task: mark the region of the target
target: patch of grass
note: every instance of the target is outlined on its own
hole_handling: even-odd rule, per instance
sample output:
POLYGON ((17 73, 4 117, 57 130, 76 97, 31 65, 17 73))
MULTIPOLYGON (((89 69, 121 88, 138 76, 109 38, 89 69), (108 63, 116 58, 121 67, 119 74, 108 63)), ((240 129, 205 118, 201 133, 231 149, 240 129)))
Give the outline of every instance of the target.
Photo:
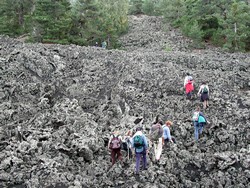
POLYGON ((168 45, 166 45, 164 50, 167 52, 171 52, 172 50, 172 48, 168 45))

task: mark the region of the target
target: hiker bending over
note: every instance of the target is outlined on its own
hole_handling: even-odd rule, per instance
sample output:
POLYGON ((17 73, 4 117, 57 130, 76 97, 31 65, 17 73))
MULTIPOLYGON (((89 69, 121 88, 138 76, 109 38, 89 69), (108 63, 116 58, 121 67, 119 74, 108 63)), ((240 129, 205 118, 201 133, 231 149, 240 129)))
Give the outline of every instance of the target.
POLYGON ((194 126, 194 132, 195 140, 198 140, 199 139, 199 135, 201 134, 205 124, 207 123, 207 121, 205 117, 201 111, 200 113, 200 108, 198 105, 194 113, 193 114, 192 118, 194 126))
POLYGON ((137 127, 136 130, 136 132, 133 137, 132 142, 132 148, 135 148, 136 160, 136 172, 137 176, 139 173, 140 163, 142 157, 142 165, 144 170, 148 169, 147 168, 147 161, 146 156, 148 148, 148 143, 146 137, 142 132, 142 128, 141 127, 137 127))
POLYGON ((122 140, 121 136, 120 136, 118 131, 115 131, 111 136, 109 140, 108 147, 111 151, 112 165, 113 166, 115 164, 116 160, 116 158, 119 158, 117 159, 122 160, 121 148, 122 140))
POLYGON ((163 145, 165 145, 165 143, 169 142, 173 143, 177 143, 176 142, 175 138, 171 136, 170 129, 171 124, 172 126, 172 122, 170 121, 166 121, 165 125, 163 125, 163 135, 164 141, 163 145))
POLYGON ((163 127, 162 129, 163 122, 157 118, 156 119, 156 120, 151 128, 150 133, 150 139, 153 144, 154 151, 155 155, 156 162, 158 162, 160 159, 160 157, 162 153, 162 148, 164 140, 163 135, 163 127))
POLYGON ((193 81, 192 80, 188 80, 187 84, 185 86, 186 95, 187 99, 192 99, 192 95, 194 90, 193 81))
POLYGON ((203 82, 201 86, 200 87, 199 92, 198 90, 198 95, 200 95, 200 99, 202 103, 203 101, 203 107, 205 110, 207 106, 208 108, 209 93, 209 88, 207 84, 205 83, 207 82, 203 82))

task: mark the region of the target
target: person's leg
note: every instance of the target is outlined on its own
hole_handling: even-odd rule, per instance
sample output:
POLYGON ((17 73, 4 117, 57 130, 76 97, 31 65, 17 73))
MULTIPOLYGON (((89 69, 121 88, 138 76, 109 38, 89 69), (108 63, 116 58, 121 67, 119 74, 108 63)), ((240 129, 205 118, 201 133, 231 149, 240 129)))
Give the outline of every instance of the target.
POLYGON ((205 123, 200 123, 199 126, 199 134, 201 134, 203 130, 204 124, 205 123))
POLYGON ((141 157, 141 153, 136 153, 136 173, 138 174, 139 173, 140 163, 141 157))
POLYGON ((172 136, 171 138, 172 138, 173 143, 177 144, 176 143, 176 141, 175 137, 172 136))
POLYGON ((199 136, 198 133, 199 135, 198 129, 199 131, 199 127, 198 122, 194 122, 194 127, 195 131, 194 129, 195 140, 198 140, 199 136))
POLYGON ((121 149, 117 149, 116 155, 117 153, 117 157, 121 162, 122 160, 122 158, 121 149))
POLYGON ((142 159, 143 164, 143 168, 144 170, 147 169, 147 163, 146 152, 145 150, 142 154, 143 161, 142 159))
POLYGON ((158 147, 156 149, 156 153, 155 154, 156 160, 159 160, 162 153, 162 138, 160 138, 156 147, 158 147))
POLYGON ((116 156, 116 152, 113 148, 111 151, 112 167, 115 163, 116 159, 115 160, 116 156))
POLYGON ((153 144, 154 152, 154 156, 156 160, 157 156, 156 158, 157 154, 157 144, 154 140, 153 144))

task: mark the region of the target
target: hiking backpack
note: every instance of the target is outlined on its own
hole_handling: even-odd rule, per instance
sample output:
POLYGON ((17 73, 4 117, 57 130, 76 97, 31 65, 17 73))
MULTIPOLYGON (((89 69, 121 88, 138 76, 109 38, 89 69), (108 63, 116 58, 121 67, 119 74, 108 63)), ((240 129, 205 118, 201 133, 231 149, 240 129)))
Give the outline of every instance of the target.
POLYGON ((207 86, 204 86, 202 92, 203 93, 208 93, 208 89, 207 86))
POLYGON ((138 149, 141 149, 144 145, 144 141, 141 135, 136 135, 133 139, 134 143, 134 147, 138 149))
POLYGON ((154 124, 151 129, 150 134, 150 139, 154 141, 158 141, 160 137, 161 138, 163 134, 163 129, 161 125, 157 123, 158 124, 154 124))
POLYGON ((110 149, 117 149, 121 148, 121 141, 119 137, 120 136, 117 136, 113 135, 113 137, 110 143, 110 149))

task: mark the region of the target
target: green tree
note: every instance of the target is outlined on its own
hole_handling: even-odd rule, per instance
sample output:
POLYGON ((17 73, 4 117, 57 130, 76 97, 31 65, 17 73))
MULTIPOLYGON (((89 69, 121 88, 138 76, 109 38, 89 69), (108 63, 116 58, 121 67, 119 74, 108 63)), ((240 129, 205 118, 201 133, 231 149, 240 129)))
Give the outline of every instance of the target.
POLYGON ((186 13, 186 9, 185 2, 184 0, 163 0, 160 5, 161 9, 161 11, 166 20, 170 21, 172 24, 176 26, 181 25, 181 20, 186 13))
POLYGON ((32 33, 32 37, 34 41, 42 42, 57 43, 67 43, 70 23, 71 21, 69 12, 70 10, 70 3, 66 0, 37 0, 35 7, 35 10, 32 15, 33 24, 32 33))
POLYGON ((237 50, 243 51, 246 49, 248 42, 247 44, 247 39, 249 39, 250 37, 250 16, 249 11, 250 13, 250 7, 243 1, 234 1, 231 6, 227 13, 227 14, 226 18, 222 24, 224 28, 223 34, 224 32, 226 38, 226 42, 224 46, 225 47, 233 51, 239 51, 237 50))
POLYGON ((34 0, 0 0, 0 33, 5 34, 9 34, 7 35, 14 36, 19 35, 25 32, 27 32, 28 29, 25 24, 25 16, 30 14, 32 10, 34 2, 34 0))
POLYGON ((143 13, 142 8, 143 4, 143 0, 130 0, 129 14, 139 14, 143 13))
POLYGON ((120 34, 127 31, 128 23, 127 15, 128 11, 128 0, 122 0, 118 1, 114 0, 79 0, 73 10, 73 26, 71 32, 79 37, 72 39, 73 42, 82 41, 84 45, 94 45, 96 41, 100 44, 104 40, 109 44, 107 45, 114 48, 117 44, 117 39, 120 34))

